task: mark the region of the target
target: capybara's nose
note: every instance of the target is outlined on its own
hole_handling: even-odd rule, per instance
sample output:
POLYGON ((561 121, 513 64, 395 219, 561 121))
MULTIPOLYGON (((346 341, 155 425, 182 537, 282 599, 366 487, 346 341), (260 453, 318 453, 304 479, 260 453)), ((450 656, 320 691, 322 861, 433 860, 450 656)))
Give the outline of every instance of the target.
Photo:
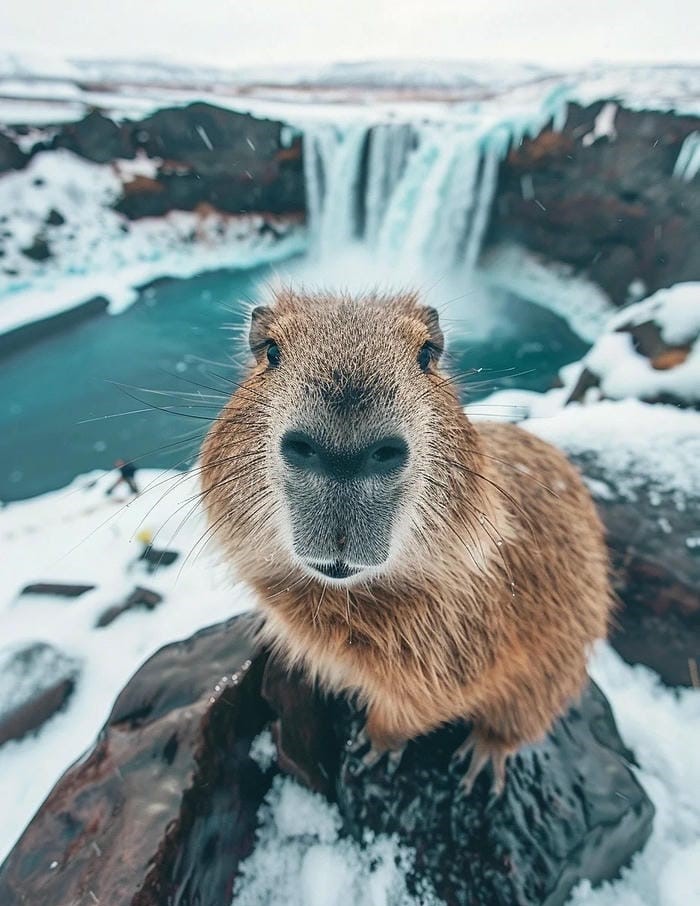
POLYGON ((406 441, 398 435, 387 435, 359 449, 352 450, 347 448, 332 447, 320 442, 304 431, 290 430, 283 435, 281 442, 281 454, 286 464, 292 469, 322 475, 337 481, 342 481, 393 476, 403 470, 408 462, 409 450, 406 441))

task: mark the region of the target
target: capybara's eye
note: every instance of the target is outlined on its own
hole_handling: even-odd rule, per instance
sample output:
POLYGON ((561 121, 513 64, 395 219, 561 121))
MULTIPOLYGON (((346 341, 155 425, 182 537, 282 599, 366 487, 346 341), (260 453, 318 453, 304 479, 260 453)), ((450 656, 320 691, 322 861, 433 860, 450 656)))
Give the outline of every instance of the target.
POLYGON ((269 365, 273 368, 277 367, 280 363, 281 355, 278 345, 273 341, 268 341, 266 352, 269 365))
POLYGON ((427 372, 434 357, 434 350, 433 346, 430 342, 426 342, 421 348, 418 354, 417 361, 422 371, 427 372))

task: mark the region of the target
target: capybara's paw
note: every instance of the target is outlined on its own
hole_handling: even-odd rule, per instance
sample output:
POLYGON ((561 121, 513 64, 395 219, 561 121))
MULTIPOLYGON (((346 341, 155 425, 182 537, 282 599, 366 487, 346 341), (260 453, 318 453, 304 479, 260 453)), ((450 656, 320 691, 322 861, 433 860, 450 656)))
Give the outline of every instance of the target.
POLYGON ((346 744, 347 749, 353 754, 359 754, 363 752, 361 759, 362 767, 369 769, 373 767, 381 760, 384 755, 388 755, 387 773, 392 776, 400 765, 405 749, 405 744, 392 749, 377 746, 373 743, 365 725, 360 731, 355 739, 349 740, 346 744))
POLYGON ((468 769, 462 778, 461 785, 467 794, 471 793, 475 781, 483 769, 490 765, 493 773, 492 794, 496 796, 500 795, 505 787, 507 758, 515 751, 514 747, 509 745, 489 734, 484 734, 474 727, 470 732, 462 745, 453 753, 453 761, 463 761, 471 752, 471 758, 468 769))

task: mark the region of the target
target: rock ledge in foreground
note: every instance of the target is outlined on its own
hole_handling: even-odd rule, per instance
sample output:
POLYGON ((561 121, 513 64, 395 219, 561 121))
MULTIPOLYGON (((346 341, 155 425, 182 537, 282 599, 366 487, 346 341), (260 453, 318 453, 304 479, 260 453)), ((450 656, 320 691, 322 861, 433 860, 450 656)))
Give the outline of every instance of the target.
POLYGON ((543 744, 522 753, 512 763, 506 792, 497 802, 488 802, 489 778, 481 776, 469 798, 459 792, 459 771, 448 764, 465 728, 449 727, 410 744, 398 770, 391 776, 384 760, 369 770, 360 770, 360 757, 344 745, 357 733, 363 717, 343 700, 322 700, 297 677, 278 670, 250 640, 251 617, 240 617, 160 650, 136 673, 119 698, 93 749, 58 782, 0 870, 0 902, 5 906, 107 903, 111 906, 229 906, 239 863, 253 850, 257 812, 276 771, 263 771, 250 756, 251 742, 272 721, 285 768, 337 801, 347 832, 360 838, 366 829, 396 834, 416 852, 416 866, 450 906, 558 906, 580 879, 611 879, 649 837, 654 809, 633 776, 606 700, 594 686, 543 744))

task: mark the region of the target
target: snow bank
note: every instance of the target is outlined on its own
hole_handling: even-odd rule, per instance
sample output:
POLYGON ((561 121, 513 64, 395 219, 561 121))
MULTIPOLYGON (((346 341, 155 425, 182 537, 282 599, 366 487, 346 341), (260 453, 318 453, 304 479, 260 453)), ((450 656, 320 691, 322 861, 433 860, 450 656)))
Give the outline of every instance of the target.
POLYGON ((116 161, 111 165, 99 165, 85 160, 64 149, 37 154, 25 170, 4 174, 0 179, 0 208, 12 227, 2 242, 4 253, 0 278, 0 333, 68 309, 98 295, 107 298, 112 313, 121 311, 137 298, 136 288, 162 276, 188 277, 209 269, 228 267, 246 268, 300 254, 307 247, 304 231, 280 220, 277 228, 283 238, 273 237, 270 231, 260 231, 264 220, 258 215, 237 217, 215 214, 201 216, 194 212, 174 211, 163 217, 131 221, 110 208, 121 195, 123 186, 137 175, 149 175, 152 160, 116 161), (38 261, 24 253, 39 239, 47 242, 52 256, 38 261))
POLYGON ((592 453, 607 476, 614 480, 618 494, 634 502, 640 489, 649 487, 674 494, 679 507, 685 506, 685 499, 700 497, 700 413, 657 404, 652 405, 632 399, 621 401, 605 401, 584 406, 572 404, 548 417, 535 418, 524 422, 523 427, 572 454, 592 453))
POLYGON ((572 99, 585 106, 602 99, 615 99, 629 109, 638 110, 673 111, 684 114, 700 115, 700 67, 691 65, 622 65, 598 64, 570 76, 572 99))
POLYGON ((645 848, 623 872, 620 879, 592 891, 589 884, 581 884, 570 901, 570 906, 689 906, 700 901, 700 801, 697 794, 700 789, 700 760, 696 757, 700 747, 700 689, 671 690, 663 687, 654 673, 644 667, 627 665, 606 645, 601 645, 591 661, 591 673, 610 700, 623 740, 634 752, 639 764, 638 777, 656 807, 653 834, 645 848))
POLYGON ((99 473, 78 478, 67 488, 27 501, 12 504, 0 510, 0 549, 2 553, 2 583, 0 587, 0 661, 20 646, 37 642, 49 644, 79 665, 78 683, 65 711, 54 716, 37 734, 0 746, 0 796, 4 816, 0 824, 0 863, 63 771, 90 746, 109 713, 115 697, 138 667, 159 648, 252 606, 250 596, 241 586, 235 586, 202 545, 196 546, 205 526, 197 503, 196 474, 142 470, 137 476, 144 490, 139 498, 126 502, 104 497, 113 476, 99 473), (94 628, 99 616, 109 607, 124 600, 137 584, 161 593, 165 600, 154 610, 129 610, 103 629, 94 628), (143 546, 135 537, 142 528, 155 535, 155 543, 182 552, 176 564, 149 576, 135 562, 143 546), (39 581, 94 584, 98 587, 74 600, 41 595, 19 595, 24 585, 39 581))

